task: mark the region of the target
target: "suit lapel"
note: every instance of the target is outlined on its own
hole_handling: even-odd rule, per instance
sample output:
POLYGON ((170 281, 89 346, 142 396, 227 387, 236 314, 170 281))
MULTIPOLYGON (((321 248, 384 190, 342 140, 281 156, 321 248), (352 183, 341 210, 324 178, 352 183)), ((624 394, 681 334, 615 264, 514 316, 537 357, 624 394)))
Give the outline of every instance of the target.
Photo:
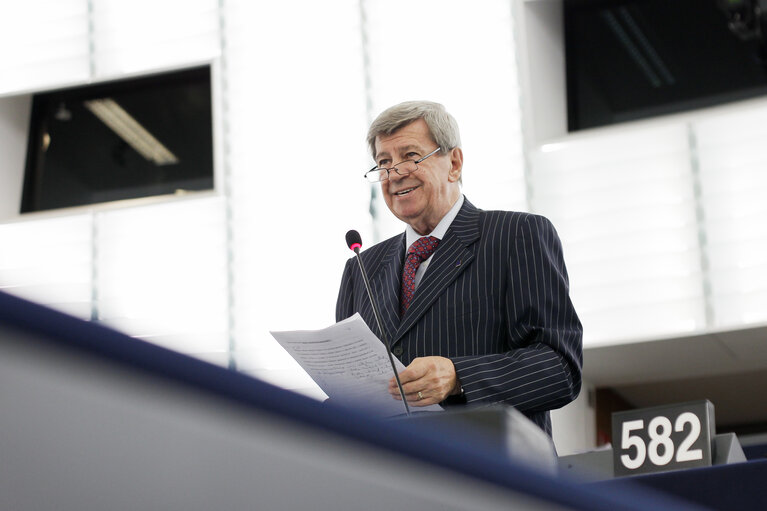
POLYGON ((398 342, 403 336, 428 310, 434 302, 444 291, 469 265, 474 258, 474 243, 479 237, 479 215, 480 211, 466 199, 463 206, 447 231, 435 253, 419 285, 409 308, 399 323, 396 334, 392 339, 392 344, 398 342))
POLYGON ((393 239, 391 245, 382 258, 378 267, 370 270, 371 278, 371 287, 375 296, 384 327, 390 343, 398 328, 400 322, 399 311, 399 301, 400 280, 405 252, 405 241, 404 234, 393 239))

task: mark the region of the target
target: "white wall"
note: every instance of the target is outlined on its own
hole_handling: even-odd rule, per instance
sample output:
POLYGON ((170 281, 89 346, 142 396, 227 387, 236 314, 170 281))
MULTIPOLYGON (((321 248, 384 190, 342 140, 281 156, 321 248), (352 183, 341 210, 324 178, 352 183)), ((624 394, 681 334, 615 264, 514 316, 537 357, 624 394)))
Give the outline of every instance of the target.
POLYGON ((577 399, 564 407, 551 412, 552 428, 552 436, 559 456, 573 454, 586 451, 596 447, 596 423, 594 386, 584 381, 580 394, 577 399))

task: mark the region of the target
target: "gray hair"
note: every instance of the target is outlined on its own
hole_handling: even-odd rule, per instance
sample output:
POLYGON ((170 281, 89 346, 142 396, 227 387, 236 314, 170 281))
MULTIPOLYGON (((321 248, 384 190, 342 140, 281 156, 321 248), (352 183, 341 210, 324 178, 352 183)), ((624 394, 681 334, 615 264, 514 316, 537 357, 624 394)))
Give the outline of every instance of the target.
POLYGON ((447 154, 452 149, 461 145, 458 125, 456 121, 441 104, 427 101, 408 101, 393 106, 385 110, 374 120, 369 129, 367 139, 374 160, 376 156, 375 142, 378 135, 390 135, 401 128, 419 119, 424 119, 428 127, 434 142, 438 144, 443 154, 447 154))

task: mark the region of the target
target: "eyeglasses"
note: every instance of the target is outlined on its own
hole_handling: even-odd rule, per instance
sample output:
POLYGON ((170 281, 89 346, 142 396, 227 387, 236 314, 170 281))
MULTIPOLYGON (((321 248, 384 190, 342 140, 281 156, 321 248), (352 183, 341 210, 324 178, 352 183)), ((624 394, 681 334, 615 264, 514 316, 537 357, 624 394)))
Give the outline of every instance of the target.
POLYGON ((375 183, 388 180, 392 171, 401 176, 407 176, 418 170, 418 164, 422 162, 442 149, 439 147, 420 159, 414 160, 406 160, 399 163, 390 168, 375 167, 366 172, 364 177, 371 183, 375 183))

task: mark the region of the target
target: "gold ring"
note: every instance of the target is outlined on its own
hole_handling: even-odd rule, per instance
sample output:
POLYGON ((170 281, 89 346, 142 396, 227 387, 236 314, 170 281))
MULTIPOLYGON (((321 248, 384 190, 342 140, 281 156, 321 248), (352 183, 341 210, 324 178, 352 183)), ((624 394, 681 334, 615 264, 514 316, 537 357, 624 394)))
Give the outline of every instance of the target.
POLYGON ((424 398, 421 391, 418 391, 417 395, 418 395, 419 400, 422 400, 424 398))

